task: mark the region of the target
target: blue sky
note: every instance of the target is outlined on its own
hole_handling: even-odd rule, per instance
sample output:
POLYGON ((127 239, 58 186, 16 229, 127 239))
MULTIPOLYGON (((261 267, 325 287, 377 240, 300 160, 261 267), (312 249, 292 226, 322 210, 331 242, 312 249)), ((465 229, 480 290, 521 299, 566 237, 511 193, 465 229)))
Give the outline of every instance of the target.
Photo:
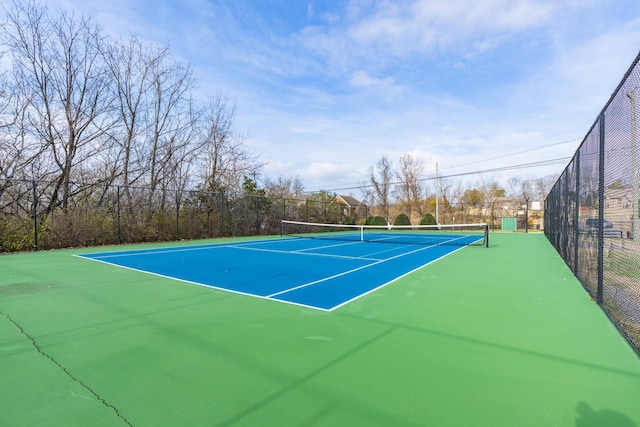
MULTIPOLYGON (((367 181, 367 170, 386 154, 394 163, 406 152, 426 163, 425 177, 434 176, 437 161, 442 175, 481 171, 571 156, 640 49, 640 3, 636 0, 410 0, 399 1, 203 0, 52 0, 47 3, 52 11, 61 8, 92 16, 109 35, 126 37, 135 34, 148 41, 169 45, 176 56, 190 63, 199 79, 199 93, 206 95, 226 94, 237 104, 236 131, 247 135, 247 145, 265 164, 260 178, 299 177, 307 190, 352 188, 367 181)), ((510 176, 535 177, 562 171, 568 161, 549 166, 470 175, 459 178, 471 184, 482 179, 507 180, 510 176)))

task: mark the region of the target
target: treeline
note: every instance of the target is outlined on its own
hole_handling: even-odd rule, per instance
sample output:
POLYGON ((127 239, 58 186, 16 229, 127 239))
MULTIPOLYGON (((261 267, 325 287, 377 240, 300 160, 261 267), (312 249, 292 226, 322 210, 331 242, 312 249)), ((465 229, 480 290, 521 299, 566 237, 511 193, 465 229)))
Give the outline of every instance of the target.
POLYGON ((376 207, 375 212, 391 223, 398 214, 407 214, 412 224, 419 224, 426 214, 435 214, 437 223, 452 223, 456 222, 473 220, 493 223, 495 219, 505 215, 504 208, 521 207, 530 203, 543 201, 557 179, 556 175, 532 178, 511 177, 504 187, 496 178, 478 175, 476 182, 470 186, 449 176, 424 178, 426 170, 425 163, 405 152, 395 164, 388 156, 381 157, 375 166, 370 167, 368 173, 368 182, 363 185, 366 204, 376 207))
POLYGON ((410 218, 397 198, 387 206, 367 204, 351 200, 347 203, 334 193, 325 191, 295 196, 295 188, 290 180, 269 181, 265 188, 258 188, 255 180, 245 176, 241 192, 167 189, 152 189, 148 187, 125 187, 120 185, 99 183, 71 183, 72 195, 67 206, 47 211, 48 189, 52 188, 51 183, 32 180, 0 180, 0 252, 9 252, 84 246, 210 238, 217 237, 280 234, 281 219, 320 223, 361 224, 382 225, 437 224, 488 223, 497 229, 503 216, 513 216, 513 211, 505 212, 503 200, 487 200, 470 198, 480 190, 465 191, 460 201, 453 203, 445 196, 438 197, 439 204, 432 195, 423 200, 420 209, 425 212, 421 218, 410 218))
POLYGON ((287 181, 271 184, 269 194, 263 189, 258 189, 254 180, 245 177, 241 192, 164 189, 151 190, 147 187, 127 187, 97 183, 83 184, 72 183, 73 194, 66 209, 59 207, 47 213, 45 203, 49 198, 40 196, 51 183, 22 180, 0 181, 0 204, 0 252, 9 252, 84 246, 210 238, 215 237, 280 234, 280 219, 327 223, 355 223, 366 219, 369 207, 361 205, 349 210, 328 192, 321 192, 296 199, 288 191, 278 194, 287 181))

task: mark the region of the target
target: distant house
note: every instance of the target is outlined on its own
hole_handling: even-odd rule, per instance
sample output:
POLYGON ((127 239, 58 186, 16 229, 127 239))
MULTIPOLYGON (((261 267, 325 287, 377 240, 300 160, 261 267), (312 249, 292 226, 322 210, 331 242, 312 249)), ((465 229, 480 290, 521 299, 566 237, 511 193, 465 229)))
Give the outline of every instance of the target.
POLYGON ((633 197, 631 188, 627 187, 628 188, 611 189, 607 189, 605 193, 605 211, 609 211, 620 217, 620 219, 627 219, 631 217, 633 208, 633 204, 632 199, 633 197))
POLYGON ((343 206, 343 212, 342 210, 344 216, 352 216, 356 218, 366 218, 367 214, 367 205, 351 196, 338 195, 335 200, 336 203, 343 206))
POLYGON ((508 197, 496 197, 494 201, 494 208, 506 213, 507 212, 511 213, 513 211, 518 211, 521 207, 521 203, 513 197, 508 197))

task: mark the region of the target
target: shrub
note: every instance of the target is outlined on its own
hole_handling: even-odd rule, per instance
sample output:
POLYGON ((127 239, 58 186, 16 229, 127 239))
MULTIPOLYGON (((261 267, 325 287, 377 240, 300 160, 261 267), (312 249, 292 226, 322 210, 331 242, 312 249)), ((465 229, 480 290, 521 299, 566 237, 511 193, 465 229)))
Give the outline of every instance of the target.
POLYGON ((426 214, 425 214, 420 222, 420 225, 436 225, 437 223, 435 218, 432 214, 428 213, 426 214))
POLYGON ((347 215, 342 222, 344 224, 353 225, 351 224, 356 224, 356 219, 355 215, 347 215))
POLYGON ((405 214, 403 213, 401 213, 395 218, 394 225, 402 226, 407 225, 411 225, 409 217, 405 214))
POLYGON ((379 216, 375 216, 373 217, 372 217, 370 223, 369 221, 369 225, 378 225, 376 226, 384 225, 382 226, 387 225, 387 222, 383 217, 379 216))

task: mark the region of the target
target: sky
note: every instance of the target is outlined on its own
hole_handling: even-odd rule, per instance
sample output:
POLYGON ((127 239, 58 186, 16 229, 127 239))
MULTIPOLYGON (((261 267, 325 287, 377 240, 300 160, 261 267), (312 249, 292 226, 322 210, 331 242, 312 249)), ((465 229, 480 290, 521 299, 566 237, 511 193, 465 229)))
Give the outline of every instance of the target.
POLYGON ((112 37, 127 37, 134 34, 143 40, 169 46, 177 58, 191 64, 198 79, 198 93, 203 96, 227 95, 236 105, 235 131, 246 136, 246 146, 263 164, 257 179, 299 178, 307 191, 334 190, 345 195, 368 180, 368 170, 386 155, 395 165, 405 152, 425 164, 425 179, 435 177, 437 164, 439 176, 451 176, 473 185, 482 179, 504 182, 514 176, 533 179, 562 171, 640 50, 640 2, 636 0, 316 0, 51 0, 46 3, 52 11, 62 9, 90 16, 112 37))

